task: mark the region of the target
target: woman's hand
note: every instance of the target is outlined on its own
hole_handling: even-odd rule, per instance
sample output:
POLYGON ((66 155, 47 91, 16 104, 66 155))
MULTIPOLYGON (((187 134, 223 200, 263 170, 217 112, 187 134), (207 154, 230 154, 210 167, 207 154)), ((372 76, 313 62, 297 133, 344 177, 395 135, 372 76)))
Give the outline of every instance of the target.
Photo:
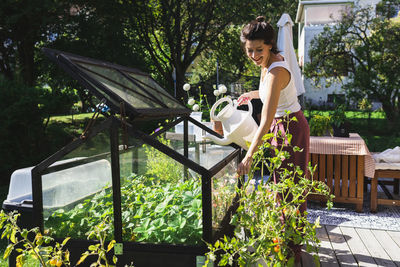
POLYGON ((238 106, 243 105, 244 105, 248 104, 249 100, 250 102, 252 98, 253 100, 252 92, 249 92, 245 93, 240 96, 239 97, 237 103, 238 106))
POLYGON ((241 162, 238 166, 237 170, 237 174, 240 176, 247 174, 251 171, 250 170, 252 163, 252 157, 248 157, 246 156, 241 162))

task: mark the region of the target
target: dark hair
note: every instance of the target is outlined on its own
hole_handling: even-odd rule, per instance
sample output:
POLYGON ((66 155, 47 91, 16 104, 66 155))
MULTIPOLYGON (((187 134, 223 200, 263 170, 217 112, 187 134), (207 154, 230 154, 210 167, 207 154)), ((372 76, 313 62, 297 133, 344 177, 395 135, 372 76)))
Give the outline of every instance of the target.
POLYGON ((240 39, 243 49, 247 40, 263 40, 266 45, 272 45, 271 51, 275 54, 278 54, 279 52, 277 48, 275 37, 275 32, 273 28, 270 23, 266 22, 264 16, 259 16, 254 20, 253 20, 243 27, 241 32, 240 39))

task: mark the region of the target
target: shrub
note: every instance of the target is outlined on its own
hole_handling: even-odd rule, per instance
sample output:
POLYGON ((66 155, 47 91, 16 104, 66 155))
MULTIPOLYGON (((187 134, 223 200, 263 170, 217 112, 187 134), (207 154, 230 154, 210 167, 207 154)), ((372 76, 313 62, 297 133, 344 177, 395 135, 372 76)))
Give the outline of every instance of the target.
POLYGON ((311 118, 309 122, 310 130, 310 135, 313 136, 323 136, 327 134, 328 133, 332 134, 331 117, 320 114, 316 114, 311 118))

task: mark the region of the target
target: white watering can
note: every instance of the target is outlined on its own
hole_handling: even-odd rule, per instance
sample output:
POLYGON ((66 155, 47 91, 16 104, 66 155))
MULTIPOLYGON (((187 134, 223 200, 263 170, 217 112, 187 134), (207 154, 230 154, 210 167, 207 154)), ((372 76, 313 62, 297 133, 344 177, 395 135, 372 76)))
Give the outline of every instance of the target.
POLYGON ((218 100, 212 107, 210 113, 210 118, 215 121, 221 121, 223 126, 224 138, 219 138, 213 135, 206 135, 204 139, 209 139, 216 143, 220 145, 227 145, 231 143, 235 143, 240 146, 246 150, 248 149, 247 143, 250 144, 256 131, 259 127, 252 116, 252 112, 253 108, 251 102, 248 102, 249 110, 247 111, 237 109, 237 103, 233 104, 233 102, 230 97, 225 97, 218 100), (217 115, 214 114, 217 107, 224 102, 229 102, 217 115))

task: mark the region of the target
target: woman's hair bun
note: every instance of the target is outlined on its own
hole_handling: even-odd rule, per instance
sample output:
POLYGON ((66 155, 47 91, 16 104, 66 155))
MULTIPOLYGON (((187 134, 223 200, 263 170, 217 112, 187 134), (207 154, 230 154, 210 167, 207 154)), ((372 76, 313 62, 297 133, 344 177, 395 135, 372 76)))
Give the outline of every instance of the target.
POLYGON ((257 22, 264 22, 265 21, 265 17, 263 16, 258 16, 256 19, 257 22))

